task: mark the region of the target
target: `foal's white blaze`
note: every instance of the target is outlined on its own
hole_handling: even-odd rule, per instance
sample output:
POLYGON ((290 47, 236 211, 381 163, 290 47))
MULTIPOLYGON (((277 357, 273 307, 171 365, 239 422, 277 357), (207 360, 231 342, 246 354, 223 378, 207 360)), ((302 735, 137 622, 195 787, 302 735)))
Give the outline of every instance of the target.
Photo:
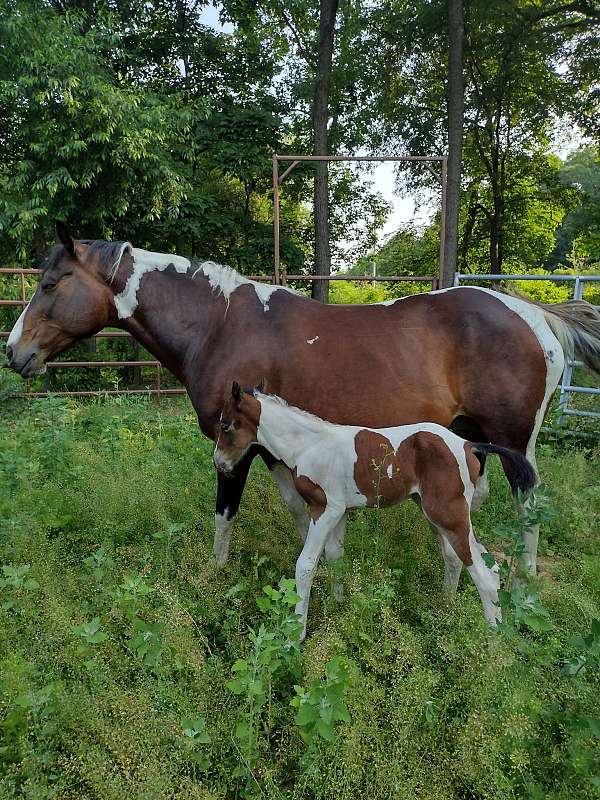
POLYGON ((29 306, 31 301, 29 301, 18 318, 13 327, 7 341, 7 346, 13 347, 17 345, 22 335, 23 329, 24 319, 29 306))
POLYGON ((187 273, 191 263, 187 258, 175 255, 151 252, 136 248, 130 248, 133 261, 133 272, 129 277, 123 291, 114 297, 117 312, 120 319, 132 317, 138 305, 137 294, 139 290, 142 277, 149 272, 158 271, 163 271, 171 265, 180 273, 187 273))

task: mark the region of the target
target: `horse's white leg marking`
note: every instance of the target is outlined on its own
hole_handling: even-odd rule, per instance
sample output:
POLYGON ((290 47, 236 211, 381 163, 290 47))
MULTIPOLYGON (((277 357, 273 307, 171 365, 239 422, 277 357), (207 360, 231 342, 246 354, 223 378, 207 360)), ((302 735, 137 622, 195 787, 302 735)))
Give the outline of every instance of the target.
POLYGON ((475 489, 471 503, 471 511, 478 511, 481 507, 489 495, 489 483, 487 473, 487 460, 483 472, 480 476, 475 485, 475 489))
POLYGON ((305 501, 297 491, 295 487, 290 469, 282 463, 278 463, 273 466, 271 473, 277 484, 282 497, 295 522, 298 534, 302 542, 305 542, 310 521, 305 501))
MULTIPOLYGON (((536 576, 537 554, 540 525, 536 524, 525 529, 523 536, 525 547, 525 552, 519 557, 519 565, 520 571, 532 576, 536 576)), ((531 437, 527 446, 526 452, 526 456, 531 463, 535 470, 537 479, 536 486, 540 483, 535 454, 535 439, 531 437)))
POLYGON ((330 505, 316 522, 311 521, 305 544, 296 565, 296 590, 300 598, 295 610, 304 626, 299 641, 303 641, 306 635, 306 625, 311 588, 318 563, 329 535, 343 516, 344 510, 339 508, 332 508, 330 505))
POLYGON ((443 529, 430 523, 431 528, 437 536, 444 560, 444 588, 451 593, 456 593, 463 565, 463 563, 456 553, 444 534, 443 529))
MULTIPOLYGON (((338 523, 331 531, 325 543, 325 557, 329 564, 333 565, 343 557, 344 553, 344 540, 346 525, 346 515, 344 514, 338 523)), ((338 602, 342 600, 343 594, 343 585, 338 576, 336 574, 332 588, 334 597, 338 602)))
POLYGON ((228 559, 229 547, 233 522, 233 518, 229 520, 227 517, 227 508, 224 514, 215 513, 215 533, 213 547, 213 551, 217 562, 219 566, 224 566, 228 559))
POLYGON ((486 618, 494 628, 501 619, 501 611, 498 605, 498 592, 500 584, 497 565, 491 569, 487 567, 482 557, 483 553, 487 552, 484 546, 476 540, 471 525, 469 536, 469 543, 473 565, 466 567, 478 590, 486 618))

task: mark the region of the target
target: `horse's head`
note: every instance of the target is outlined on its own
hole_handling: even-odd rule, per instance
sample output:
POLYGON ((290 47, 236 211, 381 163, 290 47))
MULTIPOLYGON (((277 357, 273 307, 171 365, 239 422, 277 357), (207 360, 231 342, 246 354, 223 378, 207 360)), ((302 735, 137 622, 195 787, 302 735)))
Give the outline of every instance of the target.
POLYGON ((256 442, 261 410, 261 406, 252 391, 243 391, 238 382, 233 382, 231 394, 224 405, 220 420, 216 427, 213 460, 217 469, 226 474, 230 474, 252 445, 256 442))
MULTIPOLYGON (((56 227, 60 244, 53 247, 42 264, 40 282, 34 294, 12 329, 7 343, 6 354, 9 366, 24 377, 29 377, 46 371, 45 363, 66 349, 75 342, 93 335, 111 322, 116 322, 115 315, 114 296, 109 284, 109 275, 106 265, 107 258, 99 243, 74 240, 66 226, 59 222, 56 227)), ((122 243, 101 243, 107 247, 122 243)))

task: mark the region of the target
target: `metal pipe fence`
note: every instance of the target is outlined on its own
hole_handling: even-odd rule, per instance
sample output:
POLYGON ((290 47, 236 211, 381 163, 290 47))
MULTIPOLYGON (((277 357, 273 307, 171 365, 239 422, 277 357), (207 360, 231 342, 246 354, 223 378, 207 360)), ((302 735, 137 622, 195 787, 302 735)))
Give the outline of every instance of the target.
MULTIPOLYGON (((163 387, 162 382, 162 366, 157 360, 132 358, 123 360, 113 359, 67 361, 63 360, 47 362, 48 370, 82 368, 80 369, 125 368, 141 369, 146 368, 153 370, 152 384, 142 388, 138 386, 114 389, 57 391, 52 391, 52 395, 78 397, 89 397, 105 395, 145 395, 154 396, 159 400, 162 396, 183 395, 187 391, 182 387, 163 387)), ((429 283, 432 289, 438 288, 439 282, 438 277, 433 275, 411 276, 353 276, 343 275, 319 276, 283 273, 281 285, 286 285, 288 281, 307 282, 327 279, 334 281, 345 280, 355 282, 386 282, 393 283, 410 282, 429 283)), ((25 276, 39 274, 39 269, 0 268, 0 275, 11 275, 19 280, 18 290, 19 298, 0 298, 0 307, 26 307, 29 299, 25 276)), ((99 332, 89 340, 124 338, 129 339, 136 344, 132 336, 126 331, 112 330, 99 332)), ((43 397, 48 395, 49 391, 22 391, 12 395, 18 397, 43 397)), ((256 275, 244 276, 254 280, 276 284, 275 274, 270 275, 256 275)), ((10 330, 0 330, 0 340, 8 339, 10 330)))
MULTIPOLYGON (((455 286, 463 285, 461 281, 477 283, 495 281, 551 281, 557 283, 568 283, 573 284, 573 300, 582 300, 585 283, 594 284, 600 283, 600 275, 542 275, 466 274, 456 273, 454 282, 455 286)), ((559 407, 560 411, 556 424, 561 425, 566 416, 577 416, 589 418, 600 418, 600 412, 569 407, 570 395, 587 395, 600 396, 600 387, 585 387, 572 384, 573 368, 585 366, 580 361, 567 359, 560 384, 559 407)))

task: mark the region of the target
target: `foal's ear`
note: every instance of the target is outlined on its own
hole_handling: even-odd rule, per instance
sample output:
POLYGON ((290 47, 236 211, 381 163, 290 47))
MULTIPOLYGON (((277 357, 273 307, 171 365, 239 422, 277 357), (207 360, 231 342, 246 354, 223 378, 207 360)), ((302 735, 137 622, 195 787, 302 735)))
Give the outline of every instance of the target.
POLYGON ((234 381, 232 385, 232 396, 236 403, 240 403, 242 392, 240 385, 237 381, 234 381))
POLYGON ((66 225, 61 221, 57 220, 55 224, 57 237, 71 256, 75 256, 75 243, 73 238, 66 225))

